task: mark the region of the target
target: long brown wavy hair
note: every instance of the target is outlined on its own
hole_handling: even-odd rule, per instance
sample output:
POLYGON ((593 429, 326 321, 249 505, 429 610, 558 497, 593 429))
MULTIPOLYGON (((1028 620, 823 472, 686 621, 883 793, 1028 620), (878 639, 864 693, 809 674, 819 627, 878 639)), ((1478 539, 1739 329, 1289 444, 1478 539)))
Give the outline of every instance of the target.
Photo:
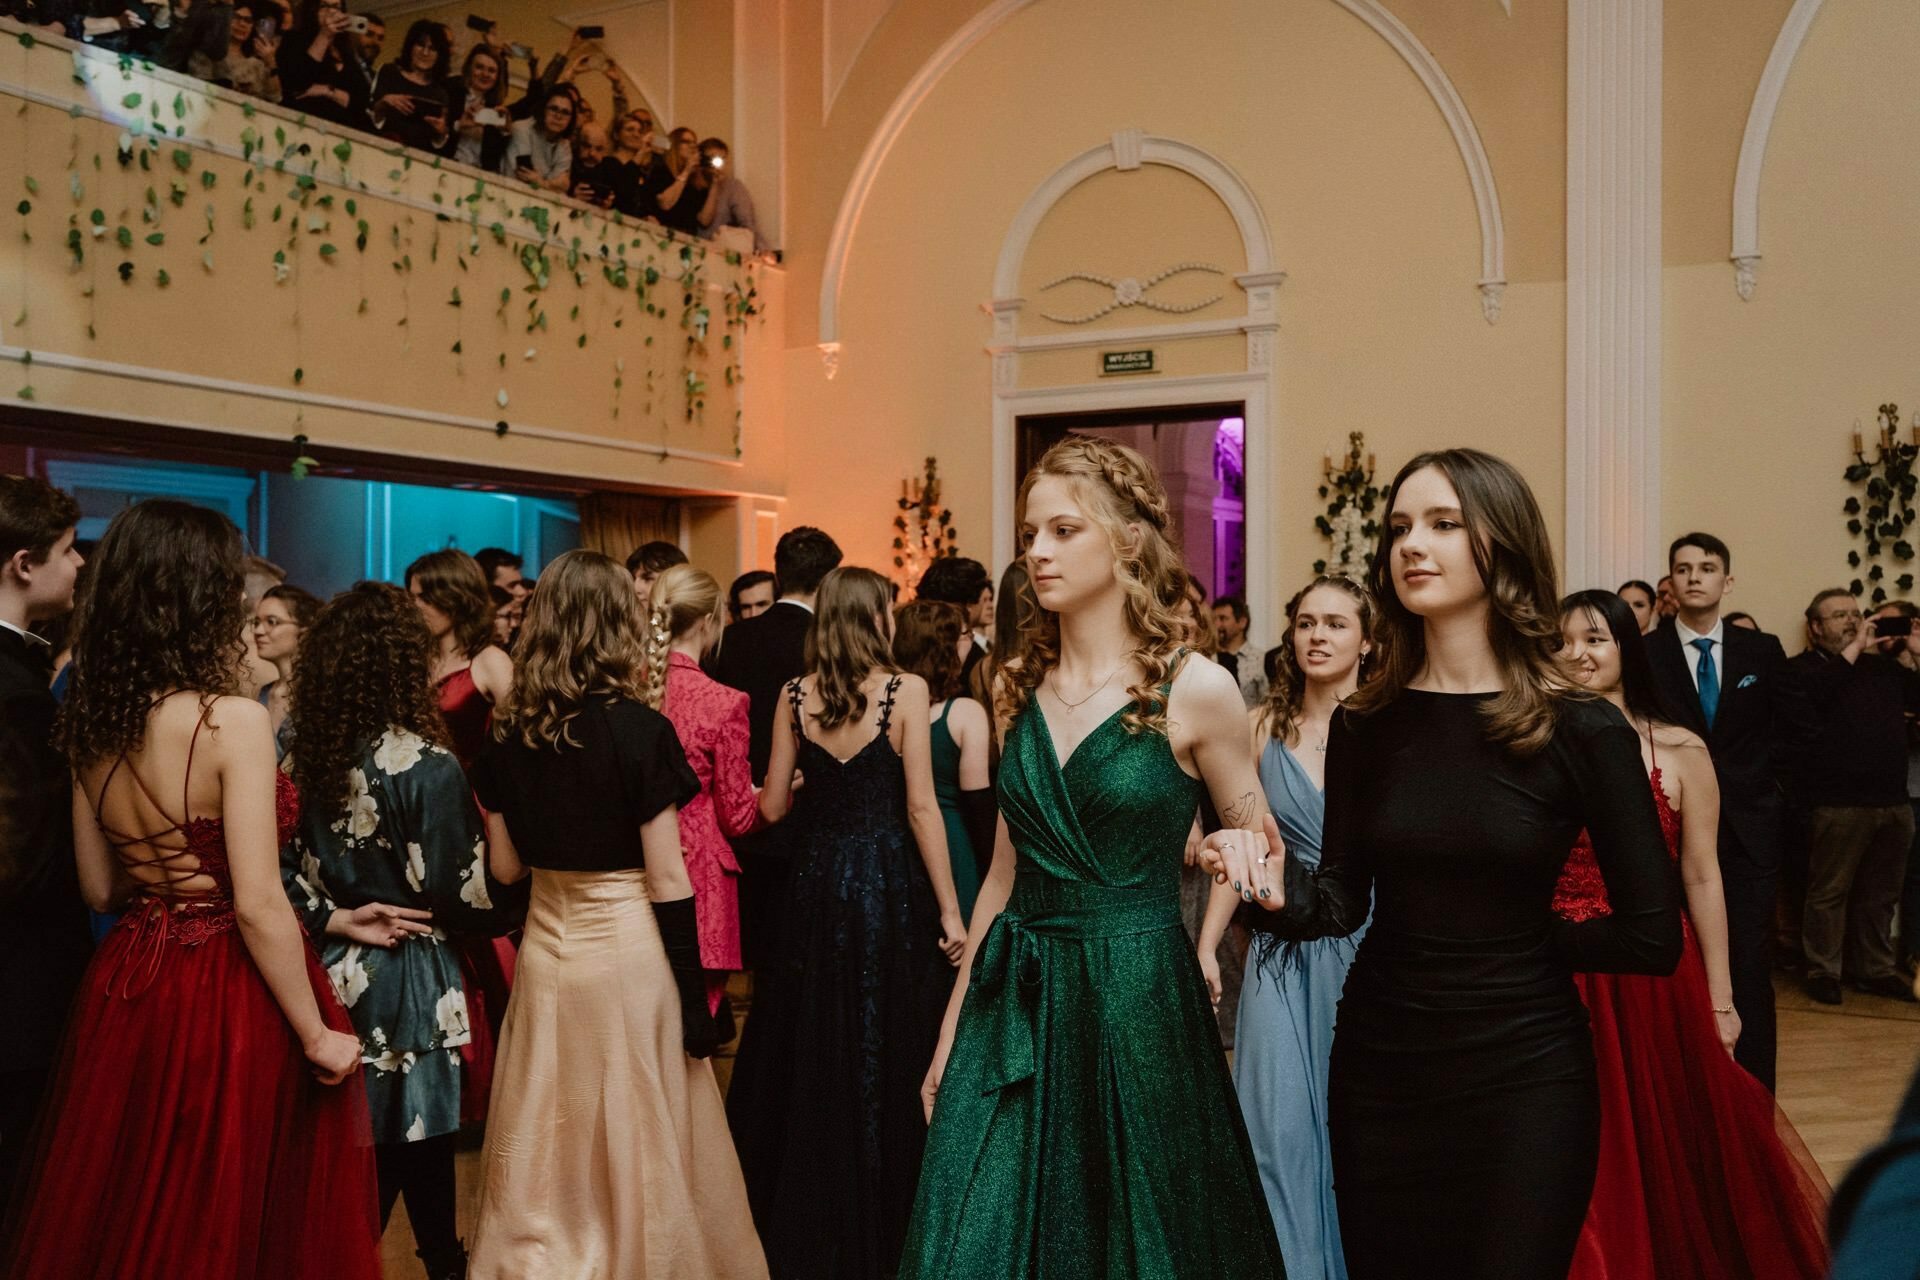
MULTIPOLYGON (((1517 470, 1505 460, 1475 449, 1449 449, 1419 454, 1399 470, 1386 496, 1386 509, 1391 514, 1401 486, 1414 474, 1431 466, 1444 474, 1457 493, 1477 572, 1489 598, 1488 637, 1503 675, 1504 689, 1483 708, 1489 739, 1520 756, 1533 754, 1550 742, 1563 701, 1570 696, 1589 696, 1570 685, 1554 657, 1562 642, 1557 578, 1548 531, 1530 487, 1517 470)), ((1395 541, 1389 532, 1377 542, 1368 579, 1381 613, 1375 638, 1384 650, 1378 678, 1361 688, 1346 705, 1362 715, 1383 708, 1399 696, 1425 664, 1424 621, 1399 601, 1392 574, 1395 541)))
POLYGON ((292 735, 291 772, 306 807, 314 813, 334 814, 347 802, 348 776, 369 744, 393 728, 445 746, 449 740, 429 674, 432 644, 427 628, 407 592, 385 582, 362 581, 323 604, 305 629, 297 653, 289 714, 292 735))
MULTIPOLYGON (((1136 643, 1130 657, 1144 669, 1141 680, 1128 688, 1135 702, 1122 721, 1129 732, 1166 732, 1167 699, 1161 688, 1190 630, 1179 610, 1188 578, 1171 533, 1170 503, 1154 467, 1134 449, 1099 438, 1070 436, 1051 447, 1024 479, 1018 499, 1018 519, 1024 527, 1028 501, 1034 484, 1043 476, 1065 478, 1086 516, 1106 533, 1117 561, 1127 626, 1136 643)), ((1045 676, 1059 662, 1060 632, 1059 616, 1033 602, 1031 623, 1025 626, 1026 652, 1005 662, 996 694, 996 713, 1008 723, 1024 709, 1045 676)))
POLYGON ((900 670, 920 676, 928 685, 932 701, 937 702, 964 694, 962 674, 964 664, 959 652, 960 638, 970 632, 965 612, 957 605, 937 600, 917 600, 894 609, 895 633, 892 646, 893 660, 900 670))
MULTIPOLYGON (((1262 710, 1261 723, 1273 737, 1291 746, 1297 743, 1299 736, 1298 722, 1304 708, 1307 677, 1295 647, 1293 633, 1300 609, 1307 596, 1321 587, 1330 587, 1345 593, 1354 603, 1363 640, 1373 640, 1377 614, 1377 605, 1371 592, 1364 586, 1343 575, 1319 575, 1293 596, 1286 607, 1287 631, 1279 646, 1281 655, 1262 710)), ((1371 653, 1362 653, 1359 662, 1359 680, 1363 686, 1378 669, 1377 648, 1371 653)))
POLYGON ((651 590, 645 640, 646 666, 646 702, 658 710, 665 696, 671 645, 708 617, 724 627, 725 599, 717 580, 704 571, 684 563, 670 566, 658 574, 651 590))
POLYGON ((203 705, 237 691, 247 652, 243 632, 251 612, 244 595, 244 544, 239 530, 220 513, 174 500, 153 499, 124 510, 112 521, 90 560, 90 577, 74 616, 71 684, 58 725, 58 740, 74 768, 138 749, 144 740, 149 714, 157 701, 178 690, 196 691, 203 705))
POLYGON ((495 706, 492 732, 499 742, 516 741, 535 750, 580 745, 571 732, 571 723, 593 699, 627 699, 648 703, 645 625, 630 573, 605 554, 583 549, 566 552, 544 567, 531 597, 515 650, 515 677, 508 692, 495 706))
POLYGON ((402 578, 409 592, 417 591, 422 599, 449 618, 460 650, 470 659, 492 641, 494 606, 488 591, 489 581, 476 560, 466 552, 450 548, 424 555, 409 564, 402 578))
POLYGON ((815 601, 816 615, 806 643, 807 666, 823 705, 817 719, 821 727, 829 730, 864 716, 868 703, 861 684, 873 670, 896 671, 881 620, 890 612, 891 594, 887 579, 871 570, 855 566, 832 569, 822 580, 815 601))

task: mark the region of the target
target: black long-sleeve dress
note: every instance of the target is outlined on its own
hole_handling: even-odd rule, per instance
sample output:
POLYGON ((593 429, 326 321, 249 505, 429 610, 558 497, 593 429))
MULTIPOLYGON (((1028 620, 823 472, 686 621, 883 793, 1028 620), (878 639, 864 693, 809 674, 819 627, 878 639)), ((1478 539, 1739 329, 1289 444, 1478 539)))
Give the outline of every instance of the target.
POLYGON ((1548 746, 1522 758, 1489 741, 1482 714, 1489 696, 1406 691, 1378 713, 1335 716, 1327 751, 1325 845, 1317 872, 1286 862, 1286 905, 1280 913, 1250 912, 1250 923, 1291 941, 1349 934, 1374 911, 1339 1005, 1331 1062, 1329 1110, 1335 1190, 1351 1280, 1431 1276, 1534 1280, 1567 1275, 1598 1161, 1598 1100, 1588 1018, 1570 976, 1574 970, 1671 973, 1681 953, 1680 891, 1649 791, 1634 730, 1605 702, 1569 700, 1548 746), (1582 827, 1589 830, 1614 914, 1578 924, 1557 919, 1551 909, 1556 877, 1582 827))

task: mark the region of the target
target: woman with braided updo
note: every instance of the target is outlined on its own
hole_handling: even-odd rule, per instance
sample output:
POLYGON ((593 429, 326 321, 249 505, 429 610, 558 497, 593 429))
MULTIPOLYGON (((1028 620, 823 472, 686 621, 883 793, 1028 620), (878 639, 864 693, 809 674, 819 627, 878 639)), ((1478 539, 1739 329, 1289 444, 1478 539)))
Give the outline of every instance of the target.
POLYGON ((647 697, 671 722, 701 788, 682 810, 679 821, 683 855, 695 897, 700 953, 710 1011, 720 1014, 728 972, 743 968, 738 883, 740 869, 728 840, 751 832, 759 822, 758 795, 752 784, 749 756, 749 696, 712 679, 700 668, 700 660, 720 646, 726 600, 715 578, 701 570, 682 563, 662 571, 652 587, 647 635, 647 697))
POLYGON ((961 973, 922 1092, 932 1124, 901 1278, 1283 1276, 1282 1259, 1198 964, 1180 917, 1180 879, 1185 841, 1204 792, 1229 826, 1217 839, 1255 842, 1266 807, 1249 749, 1246 714, 1235 679, 1215 663, 1191 658, 1178 608, 1187 577, 1170 538, 1168 496, 1150 465, 1135 451, 1104 440, 1069 437, 1044 454, 1020 490, 1020 524, 1036 605, 1023 654, 1002 667, 994 698, 1006 734, 999 784, 1001 814, 990 872, 979 894, 961 973))

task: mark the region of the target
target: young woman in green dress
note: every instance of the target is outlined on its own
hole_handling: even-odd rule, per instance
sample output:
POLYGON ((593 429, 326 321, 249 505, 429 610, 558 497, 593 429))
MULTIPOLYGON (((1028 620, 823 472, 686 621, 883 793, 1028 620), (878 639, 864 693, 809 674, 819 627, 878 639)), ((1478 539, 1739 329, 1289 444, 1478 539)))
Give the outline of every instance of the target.
POLYGON ((990 720, 984 705, 965 694, 965 650, 974 647, 965 612, 958 606, 937 600, 917 600, 895 609, 894 661, 902 671, 922 677, 930 690, 930 752, 934 786, 946 831, 949 857, 962 918, 970 921, 983 876, 985 855, 991 850, 997 812, 989 780, 990 720))
POLYGON ((1150 465, 1136 452, 1105 440, 1070 437, 1047 452, 1021 488, 1019 514, 1037 610, 1025 655, 1005 667, 995 697, 1006 735, 998 787, 1002 819, 957 984, 922 1093, 932 1124, 900 1278, 1283 1276, 1283 1264, 1193 948, 1181 924, 1179 887, 1185 840, 1204 791, 1229 826, 1221 839, 1253 842, 1267 806, 1248 749, 1245 709, 1232 675, 1209 661, 1186 661, 1176 609, 1185 577, 1171 539, 1168 496, 1150 465))

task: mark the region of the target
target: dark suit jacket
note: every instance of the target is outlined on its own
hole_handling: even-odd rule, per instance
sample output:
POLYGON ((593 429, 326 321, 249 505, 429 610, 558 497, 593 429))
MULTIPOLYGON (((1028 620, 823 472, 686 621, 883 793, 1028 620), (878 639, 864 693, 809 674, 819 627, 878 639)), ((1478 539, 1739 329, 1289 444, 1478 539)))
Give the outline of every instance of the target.
POLYGON ((758 616, 732 624, 726 630, 713 674, 720 682, 748 693, 750 700, 750 762, 754 784, 763 785, 768 765, 774 719, 782 705, 784 684, 806 672, 805 645, 814 615, 803 606, 782 601, 758 616))
POLYGON ((0 1071, 42 1068, 55 1059, 71 999, 92 952, 88 916, 79 891, 72 845, 70 780, 66 763, 51 743, 56 704, 49 690, 50 654, 10 630, 0 627, 0 937, 7 941, 0 953, 0 1009, 6 1010, 7 1030, 0 1038, 0 1071))
POLYGON ((1722 870, 1760 875, 1776 872, 1781 864, 1786 785, 1797 753, 1811 736, 1812 722, 1804 694, 1790 674, 1780 641, 1772 635, 1733 626, 1724 627, 1720 698, 1714 725, 1708 728, 1692 675, 1699 654, 1683 647, 1673 620, 1668 618, 1646 639, 1657 690, 1670 711, 1707 742, 1721 788, 1722 870))

